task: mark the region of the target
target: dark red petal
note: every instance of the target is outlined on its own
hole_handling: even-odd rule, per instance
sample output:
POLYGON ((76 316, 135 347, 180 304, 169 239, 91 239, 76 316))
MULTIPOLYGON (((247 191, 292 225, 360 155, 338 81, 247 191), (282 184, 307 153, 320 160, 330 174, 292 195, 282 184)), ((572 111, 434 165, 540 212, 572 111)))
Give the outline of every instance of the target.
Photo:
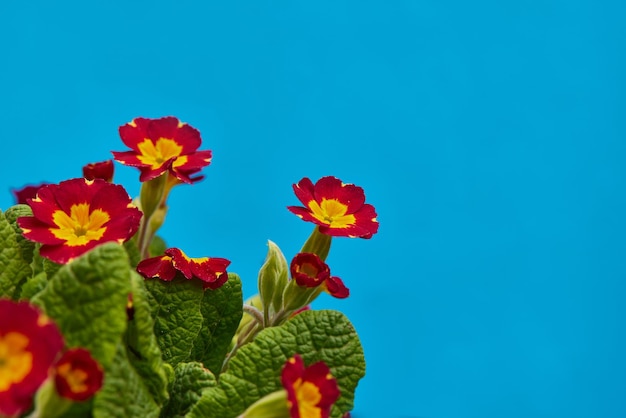
POLYGON ((177 118, 169 116, 156 119, 150 119, 147 129, 147 137, 151 139, 156 143, 159 138, 174 139, 176 132, 178 129, 179 121, 177 118))
POLYGON ((128 166, 139 167, 146 167, 150 165, 146 164, 139 160, 137 152, 133 151, 129 151, 121 152, 112 151, 115 160, 123 164, 128 166))
POLYGON ((81 348, 75 348, 65 352, 54 368, 56 372, 54 380, 57 391, 61 397, 67 398, 76 401, 84 401, 92 397, 102 387, 103 379, 103 370, 99 363, 93 358, 88 350, 81 348), (86 386, 84 391, 76 392, 66 377, 60 373, 60 368, 68 364, 72 371, 81 371, 85 373, 86 377, 83 383, 86 386))
POLYGON ((316 254, 310 253, 299 253, 293 258, 290 266, 290 270, 292 277, 299 286, 312 287, 316 287, 322 284, 330 275, 330 270, 327 264, 319 258, 316 254))
POLYGON ((309 178, 305 177, 306 178, 301 179, 298 183, 293 185, 293 189, 296 196, 306 207, 310 201, 315 199, 314 191, 315 189, 313 184, 309 178))
POLYGON ((86 244, 81 246, 53 245, 42 245, 40 249, 40 254, 41 256, 59 264, 66 264, 90 250, 103 243, 99 241, 91 241, 86 244))
POLYGON ((21 217, 16 220, 18 225, 23 231, 23 236, 32 241, 48 245, 55 245, 64 243, 65 241, 54 236, 50 230, 50 226, 41 222, 37 219, 33 217, 21 217))
POLYGON ((346 287, 341 279, 337 277, 329 277, 325 282, 325 286, 327 291, 333 296, 337 298, 347 298, 350 293, 348 288, 346 287))
POLYGON ((89 180, 97 179, 101 179, 108 182, 112 181, 114 173, 114 167, 113 160, 107 160, 102 162, 92 163, 87 164, 83 168, 83 177, 89 180))
POLYGON ((20 189, 13 189, 11 190, 15 198, 16 204, 27 204, 29 199, 35 198, 37 193, 40 189, 49 183, 43 183, 38 185, 27 185, 20 189))
POLYGON ((56 325, 41 314, 39 310, 25 302, 15 302, 8 300, 0 299, 0 318, 11 318, 11 321, 0 321, 0 335, 5 335, 10 332, 16 332, 26 336, 29 340, 25 350, 32 353, 32 364, 30 372, 26 375, 22 381, 13 383, 7 391, 0 392, 0 414, 8 414, 15 415, 29 408, 36 391, 47 377, 50 367, 64 344, 62 337, 56 325))
POLYGON ((303 380, 313 383, 318 389, 322 397, 317 406, 321 408, 324 412, 328 413, 331 407, 338 398, 340 394, 336 380, 331 374, 330 370, 326 364, 320 361, 306 368, 306 369, 303 375, 303 380))
POLYGON ((170 159, 158 168, 154 170, 149 167, 144 167, 140 168, 140 181, 145 182, 153 179, 158 177, 167 171, 169 167, 169 165, 173 159, 170 159))
POLYGON ((193 273, 191 267, 191 259, 181 250, 177 248, 170 248, 165 251, 165 255, 172 257, 172 261, 175 268, 183 274, 188 280, 193 278, 193 273))
POLYGON ((322 222, 313 216, 310 210, 306 208, 297 206, 288 206, 287 209, 302 219, 302 220, 314 223, 317 225, 324 226, 329 224, 322 222))
POLYGON ((142 118, 136 118, 132 121, 119 127, 119 134, 123 143, 136 152, 139 152, 138 144, 144 141, 148 136, 148 127, 150 123, 150 119, 142 118))
POLYGON ((174 267, 170 256, 158 256, 158 257, 154 257, 143 260, 137 265, 137 270, 145 279, 158 278, 165 281, 172 281, 176 275, 177 270, 174 267))
POLYGON ((320 179, 315 185, 315 200, 320 202, 324 199, 335 199, 346 205, 347 209, 346 213, 350 214, 360 209, 363 205, 365 201, 365 195, 363 190, 361 187, 350 184, 345 184, 335 177, 328 176, 320 179))
POLYGON ((202 141, 201 140, 200 132, 196 129, 187 124, 183 124, 175 133, 175 136, 173 137, 177 143, 183 147, 181 154, 191 154, 195 152, 200 146, 202 141))

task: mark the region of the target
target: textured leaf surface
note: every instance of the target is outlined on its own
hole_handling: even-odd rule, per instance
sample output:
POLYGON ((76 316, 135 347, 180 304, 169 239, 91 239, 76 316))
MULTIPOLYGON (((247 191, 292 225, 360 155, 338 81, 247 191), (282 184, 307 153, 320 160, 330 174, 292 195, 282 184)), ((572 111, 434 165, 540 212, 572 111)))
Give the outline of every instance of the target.
POLYGON ((205 369, 201 363, 195 362, 179 363, 175 369, 175 377, 170 389, 171 398, 169 403, 163 409, 161 413, 161 418, 183 417, 195 404, 200 398, 203 391, 216 386, 216 381, 214 376, 209 370, 205 369))
POLYGON ((114 360, 111 365, 107 368, 103 387, 94 397, 93 418, 118 418, 131 417, 154 418, 159 417, 159 407, 154 401, 143 381, 131 365, 127 357, 125 348, 120 343, 117 348, 114 360))
POLYGON ((352 409, 354 393, 357 383, 365 375, 365 364, 363 352, 359 339, 351 323, 342 313, 335 311, 308 311, 300 314, 280 327, 269 328, 259 333, 253 342, 241 348, 229 363, 229 369, 219 377, 219 383, 216 388, 205 391, 200 400, 187 416, 191 418, 224 418, 240 416, 247 407, 263 396, 282 388, 280 381, 280 374, 285 361, 295 353, 301 354, 307 366, 322 359, 329 366, 332 374, 336 377, 342 394, 331 411, 331 417, 338 417, 352 409))
POLYGON ((45 289, 34 297, 32 302, 40 306, 59 326, 68 347, 84 347, 90 350, 92 354, 106 369, 112 360, 126 328, 127 319, 126 312, 127 297, 130 291, 130 275, 128 258, 122 246, 112 243, 107 243, 94 249, 61 268, 48 283, 45 289))
POLYGON ((204 294, 200 308, 203 318, 202 327, 194 344, 190 359, 203 363, 205 367, 212 371, 215 375, 219 375, 225 357, 233 336, 236 331, 242 316, 242 307, 243 301, 240 277, 233 273, 228 273, 229 279, 221 288, 214 290, 206 290, 204 294))
POLYGON ((30 266, 32 259, 32 245, 24 240, 19 229, 15 223, 16 216, 21 216, 18 212, 28 215, 23 207, 24 206, 20 206, 9 209, 6 214, 0 211, 0 297, 18 298, 20 286, 32 275, 32 270, 30 266))
POLYGON ((22 232, 16 222, 18 217, 27 216, 32 216, 32 211, 29 206, 20 204, 9 208, 5 213, 6 218, 16 232, 16 240, 20 248, 21 258, 30 263, 33 259, 33 254, 35 246, 34 242, 30 241, 23 237, 22 232))
POLYGON ((134 311, 133 320, 129 321, 126 333, 126 339, 128 350, 127 354, 130 362, 142 378, 152 397, 158 405, 162 405, 168 398, 168 374, 165 368, 172 368, 163 362, 161 351, 154 333, 154 321, 151 315, 151 309, 148 301, 148 297, 143 278, 131 270, 131 285, 134 311))
POLYGON ((202 326, 203 318, 200 311, 200 307, 203 297, 203 289, 199 281, 192 281, 181 279, 176 279, 170 282, 165 282, 158 279, 152 279, 144 282, 149 293, 149 301, 155 323, 154 330, 159 346, 163 355, 163 359, 174 366, 189 359, 196 338, 202 326))
POLYGON ((46 287, 48 282, 46 274, 42 271, 26 281, 22 287, 20 294, 20 298, 28 300, 32 299, 35 295, 42 291, 46 287))

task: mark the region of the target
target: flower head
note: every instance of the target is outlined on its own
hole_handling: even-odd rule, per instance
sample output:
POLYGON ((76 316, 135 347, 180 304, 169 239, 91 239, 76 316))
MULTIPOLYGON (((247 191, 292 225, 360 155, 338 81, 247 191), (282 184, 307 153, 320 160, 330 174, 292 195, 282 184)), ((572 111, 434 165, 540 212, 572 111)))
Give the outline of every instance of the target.
POLYGON ((54 367, 54 380, 57 391, 60 396, 75 401, 83 401, 88 399, 96 393, 102 387, 103 379, 103 370, 99 363, 92 357, 89 351, 83 348, 76 348, 66 351, 54 367))
POLYGON ((159 278, 164 281, 172 281, 179 273, 189 280, 196 278, 202 281, 204 288, 216 289, 220 287, 227 281, 228 277, 226 269, 230 263, 228 259, 212 257, 190 258, 183 251, 177 248, 171 248, 166 250, 164 255, 146 259, 140 262, 137 267, 137 271, 144 277, 148 279, 153 278, 159 278))
POLYGON ((119 152, 113 152, 115 160, 125 165, 137 167, 141 171, 140 180, 144 182, 153 179, 167 172, 183 182, 190 183, 198 180, 198 178, 192 179, 191 176, 198 173, 200 169, 211 164, 211 150, 197 151, 201 144, 201 139, 199 131, 187 124, 180 122, 176 117, 164 117, 159 119, 137 118, 119 128, 119 133, 124 144, 131 148, 131 151, 119 152))
POLYGON ((328 367, 324 362, 318 362, 306 368, 300 355, 296 354, 286 362, 281 375, 281 382, 287 393, 288 404, 292 418, 329 418, 331 407, 338 398, 340 394, 336 379, 332 376, 328 367))
POLYGON ((101 179, 89 180, 77 178, 61 182, 57 185, 48 185, 39 190, 36 197, 27 201, 33 212, 33 217, 19 217, 17 222, 26 238, 42 244, 40 251, 41 255, 57 263, 64 264, 79 256, 98 245, 111 241, 122 243, 128 240, 137 231, 142 214, 131 202, 130 198, 122 186, 110 184, 101 179))
POLYGON ((30 408, 34 394, 47 377, 50 368, 63 346, 63 340, 57 326, 35 308, 25 302, 15 302, 8 300, 0 299, 0 353, 0 415, 15 415, 30 408))
POLYGON ((292 277, 299 286, 308 287, 316 287, 321 285, 325 290, 333 296, 339 298, 345 298, 349 296, 349 290, 340 278, 331 276, 329 266, 315 254, 311 253, 298 253, 292 260, 290 268, 292 277))
POLYGON ((21 189, 12 189, 12 192, 15 198, 16 204, 27 204, 28 199, 33 199, 36 195, 38 190, 48 184, 46 183, 35 185, 29 185, 25 186, 21 189))
POLYGON ((377 232, 379 226, 374 207, 369 204, 365 204, 365 197, 363 189, 352 184, 347 184, 332 176, 322 178, 313 184, 310 179, 304 178, 293 186, 295 194, 306 207, 289 206, 288 209, 302 219, 317 224, 321 233, 332 236, 340 236, 370 238, 377 232))
POLYGON ((88 180, 92 180, 98 178, 106 181, 110 183, 112 182, 114 173, 114 167, 113 160, 108 160, 100 162, 86 164, 83 168, 83 177, 88 180))

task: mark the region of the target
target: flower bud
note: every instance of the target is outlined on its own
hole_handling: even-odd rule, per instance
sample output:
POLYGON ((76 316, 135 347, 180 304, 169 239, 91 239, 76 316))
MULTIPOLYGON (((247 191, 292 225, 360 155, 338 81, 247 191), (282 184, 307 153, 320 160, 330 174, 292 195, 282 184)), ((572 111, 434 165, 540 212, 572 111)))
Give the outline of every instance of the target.
POLYGON ((266 317, 278 311, 282 304, 282 299, 283 291, 288 282, 288 276, 289 268, 286 259, 278 246, 273 242, 268 239, 268 252, 264 263, 259 272, 258 281, 259 292, 262 304, 266 317))
POLYGON ((250 406, 239 418, 292 418, 288 408, 287 397, 287 392, 284 390, 280 390, 269 394, 259 400, 250 406))

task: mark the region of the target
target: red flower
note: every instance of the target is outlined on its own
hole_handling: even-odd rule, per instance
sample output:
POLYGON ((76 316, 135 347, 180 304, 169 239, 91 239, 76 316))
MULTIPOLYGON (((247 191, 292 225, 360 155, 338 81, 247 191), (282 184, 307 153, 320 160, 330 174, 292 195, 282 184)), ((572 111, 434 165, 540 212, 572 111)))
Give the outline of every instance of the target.
POLYGON ((103 379, 103 370, 99 363, 93 358, 88 350, 81 348, 74 348, 65 352, 54 368, 54 380, 57 391, 60 396, 75 401, 85 401, 95 394, 102 387, 103 379))
POLYGON ((349 296, 349 290, 340 278, 331 276, 329 266, 315 254, 311 253, 299 253, 293 258, 290 268, 292 277, 299 286, 308 287, 316 287, 321 285, 325 290, 333 296, 339 298, 345 298, 349 296))
POLYGON ((35 308, 25 302, 16 302, 0 299, 0 415, 15 415, 30 408, 34 396, 39 387, 47 377, 50 368, 63 346, 63 340, 57 326, 35 308))
POLYGON ((137 167, 141 170, 140 181, 144 182, 155 178, 166 172, 170 173, 181 181, 187 183, 191 183, 198 180, 190 177, 199 172, 201 168, 209 165, 211 161, 211 150, 197 151, 201 143, 201 139, 199 131, 187 124, 180 122, 176 117, 166 117, 158 119, 137 118, 119 128, 119 132, 122 142, 133 150, 122 152, 113 152, 115 160, 125 165, 137 167))
POLYGON ((92 180, 78 178, 62 182, 58 185, 48 185, 39 190, 36 197, 27 201, 33 212, 33 217, 19 217, 17 222, 26 238, 42 244, 39 254, 55 262, 63 264, 68 262, 100 244, 111 241, 122 243, 128 240, 137 231, 142 214, 131 202, 130 198, 122 186, 110 184, 100 179, 92 180))
POLYGON ((288 404, 292 418, 328 418, 330 414, 330 409, 340 395, 340 392, 336 380, 331 374, 327 365, 323 362, 318 362, 306 368, 300 355, 296 354, 286 362, 281 375, 281 382, 287 393, 288 404))
POLYGON ((98 178, 106 181, 110 183, 112 182, 114 173, 114 167, 113 160, 107 160, 102 162, 92 163, 88 164, 83 167, 83 177, 88 180, 92 180, 98 178))
POLYGON ((334 236, 358 237, 367 239, 377 232, 379 226, 376 216, 375 208, 369 204, 365 204, 365 196, 362 188, 351 184, 346 184, 334 177, 329 176, 321 178, 314 186, 309 178, 304 178, 293 186, 295 194, 306 207, 289 206, 288 209, 302 219, 314 223, 319 226, 319 231, 324 234, 334 236))
POLYGON ((28 199, 34 198, 39 190, 43 187, 49 183, 43 183, 38 185, 29 185, 25 186, 21 189, 12 189, 12 193, 13 193, 17 204, 27 204, 28 199))
POLYGON ((159 278, 165 281, 170 281, 174 279, 177 273, 181 273, 186 279, 190 280, 194 277, 204 282, 203 285, 204 288, 216 289, 220 287, 227 281, 228 277, 226 269, 230 263, 228 259, 214 257, 192 258, 188 257, 184 252, 177 248, 170 248, 165 251, 165 255, 146 259, 140 262, 137 267, 137 271, 146 279, 155 278, 159 278))

